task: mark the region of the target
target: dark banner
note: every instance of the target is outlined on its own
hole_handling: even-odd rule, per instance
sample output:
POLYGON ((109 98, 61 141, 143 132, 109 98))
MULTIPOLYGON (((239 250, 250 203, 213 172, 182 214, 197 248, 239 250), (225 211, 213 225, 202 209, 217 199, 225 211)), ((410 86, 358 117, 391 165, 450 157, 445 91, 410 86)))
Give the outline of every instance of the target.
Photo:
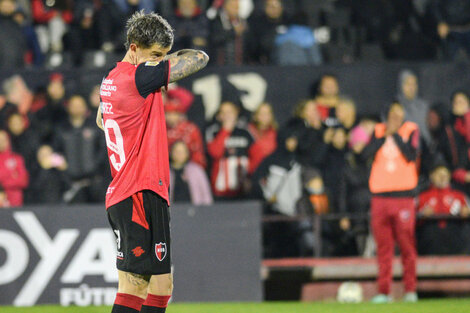
MULTIPOLYGON (((112 305, 117 290, 116 249, 115 237, 108 225, 104 206, 85 206, 53 207, 32 207, 19 210, 0 210, 0 305, 28 306, 45 303, 59 303, 65 306, 112 305)), ((254 201, 229 204, 219 204, 208 207, 196 207, 188 205, 176 205, 171 207, 172 252, 175 290, 172 301, 262 301, 262 291, 260 275, 261 250, 260 221, 260 205, 254 201)))

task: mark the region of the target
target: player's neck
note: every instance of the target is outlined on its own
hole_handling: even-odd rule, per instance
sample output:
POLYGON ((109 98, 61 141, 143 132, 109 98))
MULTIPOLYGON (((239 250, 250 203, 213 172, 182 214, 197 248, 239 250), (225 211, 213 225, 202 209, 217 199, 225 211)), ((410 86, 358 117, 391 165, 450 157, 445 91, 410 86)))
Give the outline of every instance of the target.
POLYGON ((130 50, 128 50, 125 55, 121 62, 126 62, 130 63, 134 65, 136 65, 138 64, 135 56, 130 50))

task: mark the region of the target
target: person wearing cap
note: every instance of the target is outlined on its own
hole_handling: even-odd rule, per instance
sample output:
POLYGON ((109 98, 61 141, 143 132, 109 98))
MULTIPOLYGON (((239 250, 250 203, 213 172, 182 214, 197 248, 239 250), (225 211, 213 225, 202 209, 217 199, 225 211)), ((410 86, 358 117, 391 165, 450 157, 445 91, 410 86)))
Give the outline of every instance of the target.
POLYGON ((378 272, 378 288, 379 294, 371 300, 376 303, 384 303, 393 301, 390 296, 392 280, 392 264, 394 253, 395 241, 399 245, 401 253, 403 266, 403 277, 405 288, 404 302, 417 302, 416 286, 417 282, 416 273, 415 220, 415 199, 418 182, 418 160, 420 136, 418 125, 412 122, 405 121, 405 111, 403 105, 395 101, 389 107, 385 123, 378 123, 375 128, 372 140, 362 153, 366 159, 372 159, 372 163, 369 181, 369 187, 372 194, 371 205, 371 227, 377 248, 378 272))
MULTIPOLYGON (((468 199, 464 193, 452 188, 450 183, 451 179, 451 173, 444 161, 436 162, 430 174, 431 186, 419 195, 418 214, 424 217, 430 217, 438 215, 448 215, 464 217, 468 217, 470 212, 468 199)), ((417 228, 418 248, 419 253, 423 255, 439 255, 460 254, 465 252, 466 245, 462 231, 464 230, 460 221, 444 220, 432 220, 426 221, 422 219, 417 228)))
POLYGON ((165 116, 167 127, 168 144, 169 148, 177 141, 183 141, 188 147, 190 154, 190 160, 198 164, 206 169, 207 163, 204 148, 204 144, 202 135, 197 125, 187 119, 186 113, 192 104, 194 97, 191 92, 181 87, 179 87, 168 91, 164 102, 165 116))

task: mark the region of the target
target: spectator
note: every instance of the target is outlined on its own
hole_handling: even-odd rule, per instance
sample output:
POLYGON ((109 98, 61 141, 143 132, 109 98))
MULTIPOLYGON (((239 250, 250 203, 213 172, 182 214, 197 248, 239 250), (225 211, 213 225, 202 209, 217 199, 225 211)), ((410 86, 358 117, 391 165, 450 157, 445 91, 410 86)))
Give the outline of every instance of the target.
POLYGON ((213 201, 209 181, 203 168, 198 164, 190 161, 190 152, 184 141, 176 141, 172 146, 170 156, 171 161, 170 164, 171 168, 170 175, 170 194, 174 202, 190 202, 195 205, 210 205, 213 201))
POLYGON ((151 0, 104 0, 102 9, 100 11, 100 17, 97 22, 98 31, 103 40, 101 49, 107 52, 124 49, 122 43, 126 37, 125 34, 125 23, 131 15, 137 11, 142 10, 149 12, 155 11, 156 7, 156 2, 151 0))
POLYGON ((10 203, 9 202, 5 191, 3 187, 0 184, 0 208, 8 208, 10 207, 10 203))
POLYGON ((452 102, 452 114, 454 121, 454 127, 457 132, 462 136, 463 136, 467 144, 470 143, 470 97, 466 92, 462 91, 457 91, 451 96, 452 102))
POLYGON ((186 113, 193 101, 194 97, 188 90, 178 87, 167 92, 165 103, 165 115, 167 127, 168 144, 170 148, 176 141, 184 141, 190 151, 191 160, 204 168, 207 166, 206 158, 204 148, 204 144, 200 130, 195 124, 187 120, 186 113))
MULTIPOLYGON (((436 215, 449 215, 465 217, 469 215, 470 211, 467 198, 464 193, 451 188, 450 183, 451 175, 449 169, 442 163, 436 165, 431 173, 430 178, 432 184, 430 188, 419 195, 418 214, 424 217, 428 217, 436 215)), ((424 220, 417 226, 418 252, 423 255, 440 255, 459 254, 464 253, 467 249, 462 221, 446 220, 424 220)))
POLYGON ((355 126, 356 122, 356 108, 355 104, 352 99, 344 98, 340 98, 337 107, 335 111, 336 119, 337 119, 339 124, 345 129, 349 131, 350 130, 355 126))
POLYGON ((244 61, 245 56, 244 53, 245 50, 244 43, 247 33, 247 22, 239 16, 239 0, 225 0, 223 5, 215 18, 211 23, 211 43, 213 59, 218 65, 241 65, 244 61))
POLYGON ((39 139, 37 136, 36 132, 29 127, 27 127, 27 121, 24 116, 16 112, 9 116, 8 121, 8 130, 12 144, 12 150, 16 153, 20 154, 24 159, 26 166, 27 170, 31 173, 32 167, 35 161, 36 150, 38 149, 39 145, 39 139))
POLYGON ((278 144, 275 152, 263 160, 252 176, 253 188, 253 193, 256 198, 264 199, 268 205, 270 211, 289 216, 294 216, 296 213, 295 203, 301 197, 302 191, 301 176, 301 167, 298 162, 297 151, 300 137, 297 129, 285 129, 278 135, 278 144))
MULTIPOLYGON (((327 154, 324 165, 321 167, 321 171, 323 178, 326 187, 332 195, 338 195, 340 186, 338 183, 341 179, 343 175, 343 171, 345 164, 345 156, 347 149, 347 134, 344 128, 339 127, 337 128, 331 128, 326 131, 332 133, 328 148, 327 154)), ((330 204, 331 210, 337 211, 339 208, 339 197, 332 197, 330 204)))
POLYGON ((15 21, 14 16, 15 11, 17 8, 16 0, 0 0, 0 42, 2 43, 0 46, 0 68, 5 69, 10 68, 12 69, 24 67, 24 58, 27 51, 27 46, 26 39, 23 33, 21 26, 15 21))
POLYGON ((399 75, 399 90, 397 99, 405 108, 406 119, 415 123, 419 126, 420 133, 425 142, 429 144, 430 138, 430 134, 426 123, 427 113, 429 110, 429 106, 428 102, 418 97, 418 78, 411 70, 402 70, 399 75))
POLYGON ((430 132, 431 140, 428 146, 427 154, 423 154, 423 163, 426 163, 426 168, 431 168, 436 160, 443 160, 449 167, 452 172, 452 177, 460 190, 465 190, 465 184, 470 182, 470 172, 467 172, 468 159, 465 139, 451 126, 450 115, 445 105, 441 104, 435 104, 430 110, 428 114, 428 125, 430 132))
POLYGON ((424 18, 416 8, 419 1, 397 0, 392 1, 388 0, 375 1, 361 0, 350 1, 353 7, 355 20, 361 28, 365 28, 365 36, 367 41, 380 43, 386 57, 390 59, 415 60, 431 59, 435 57, 436 53, 436 47, 432 37, 426 33, 427 26, 424 18))
POLYGON ((105 193, 105 188, 101 170, 105 163, 106 154, 104 148, 104 141, 101 133, 96 126, 94 118, 89 118, 87 105, 84 99, 80 96, 74 95, 69 99, 67 108, 68 116, 61 124, 55 132, 54 143, 56 151, 64 156, 68 166, 66 173, 67 178, 71 183, 71 187, 64 195, 65 202, 93 202, 101 200, 101 195, 105 193))
POLYGON ((328 126, 334 126, 338 123, 334 117, 335 115, 335 110, 340 100, 339 93, 339 85, 337 77, 332 74, 324 74, 320 79, 318 83, 315 97, 315 101, 318 106, 318 111, 320 112, 321 118, 326 124, 328 126))
MULTIPOLYGON (((364 126, 360 124, 352 129, 349 135, 349 141, 348 143, 350 150, 345 157, 345 163, 342 175, 339 180, 339 188, 337 196, 338 200, 338 211, 343 214, 365 214, 369 211, 371 195, 368 186, 368 167, 365 161, 360 156, 365 146, 369 143, 371 135, 364 126)), ((340 219, 340 228, 345 231, 352 229, 355 235, 357 249, 360 255, 364 253, 368 229, 367 222, 361 221, 352 221, 347 217, 340 219)))
POLYGON ((2 129, 6 128, 7 123, 7 119, 10 114, 15 111, 15 109, 14 105, 8 102, 7 101, 6 97, 3 91, 0 88, 0 129, 2 129))
POLYGON ((65 88, 63 82, 63 75, 59 73, 52 73, 49 78, 49 83, 47 87, 46 105, 37 111, 34 115, 33 125, 39 136, 41 142, 52 142, 52 139, 54 128, 66 119, 67 115, 65 108, 65 88))
POLYGON ((470 57, 470 2, 465 0, 436 0, 434 3, 434 11, 437 21, 438 21, 437 32, 443 43, 444 51, 446 58, 453 60, 461 48, 464 49, 468 57, 470 57))
POLYGON ((322 55, 312 30, 308 25, 308 17, 306 13, 302 12, 298 12, 284 33, 279 34, 276 36, 274 49, 276 64, 283 65, 291 65, 295 66, 308 65, 320 65, 323 61, 322 55))
MULTIPOLYGON (((328 149, 328 142, 324 142, 332 139, 327 137, 322 124, 320 115, 318 111, 316 103, 312 100, 303 100, 298 103, 294 112, 294 118, 287 122, 286 129, 295 129, 299 139, 297 152, 299 161, 302 165, 315 168, 320 168, 325 164, 326 156, 328 149)), ((332 134, 330 131, 328 134, 332 134)))
POLYGON ((417 158, 419 149, 419 130, 416 124, 408 121, 404 122, 405 111, 400 103, 394 102, 389 109, 386 122, 377 124, 371 141, 363 152, 363 157, 373 159, 369 183, 369 187, 372 194, 371 207, 371 225, 377 248, 377 256, 379 268, 378 277, 378 288, 379 294, 373 298, 373 302, 382 303, 391 301, 389 296, 392 280, 392 264, 394 252, 394 242, 398 242, 402 256, 404 271, 403 277, 405 286, 405 301, 412 302, 417 302, 416 287, 416 261, 415 238, 415 192, 418 182, 417 158))
MULTIPOLYGON (((322 177, 319 171, 309 168, 302 168, 302 197, 296 202, 296 213, 300 216, 309 217, 304 219, 297 224, 299 234, 297 238, 301 256, 312 256, 315 247, 315 243, 321 238, 316 238, 313 232, 312 217, 315 216, 327 214, 329 211, 329 198, 326 191, 322 177)), ((332 256, 335 249, 334 243, 331 240, 331 228, 328 222, 322 220, 322 231, 321 235, 322 239, 322 251, 320 251, 322 256, 332 256)))
POLYGON ((248 21, 250 31, 247 33, 247 52, 249 60, 254 63, 265 64, 274 64, 275 59, 274 50, 275 39, 278 35, 287 30, 288 20, 281 0, 264 0, 264 10, 259 14, 252 15, 248 21))
POLYGON ((34 28, 31 24, 27 18, 26 12, 22 9, 18 7, 13 16, 13 18, 22 29, 27 46, 27 52, 25 56, 25 60, 27 64, 33 64, 36 66, 42 66, 44 62, 44 55, 41 50, 37 36, 34 28))
POLYGON ((209 32, 209 21, 199 6, 196 0, 177 0, 177 7, 173 17, 168 22, 175 28, 175 38, 173 48, 176 51, 186 48, 199 49, 204 49, 208 46, 209 32))
POLYGON ((4 81, 3 88, 5 92, 7 102, 15 105, 20 114, 25 115, 28 113, 31 107, 33 99, 33 95, 20 75, 15 75, 4 81))
POLYGON ((93 86, 90 92, 88 97, 88 101, 90 105, 92 111, 94 112, 99 109, 100 103, 100 85, 96 85, 94 86, 93 86))
POLYGON ((64 41, 66 44, 72 55, 74 65, 79 66, 82 64, 84 54, 86 50, 96 50, 101 47, 100 36, 97 20, 100 18, 98 14, 102 5, 101 1, 89 0, 75 1, 73 12, 73 20, 70 26, 70 29, 66 35, 64 41))
POLYGON ((261 104, 253 114, 252 121, 248 126, 248 129, 252 135, 255 141, 252 147, 252 153, 250 156, 250 167, 249 174, 253 173, 262 161, 264 159, 272 153, 273 153, 277 145, 277 124, 271 104, 265 102, 261 104))
POLYGON ((18 154, 11 151, 10 140, 6 131, 0 130, 0 184, 6 192, 7 199, 11 207, 18 207, 23 205, 23 190, 28 186, 29 180, 29 176, 24 163, 24 159, 18 154))
POLYGON ((208 153, 211 158, 212 165, 211 174, 211 182, 214 195, 220 198, 233 198, 243 196, 246 191, 247 176, 249 168, 249 154, 254 140, 250 133, 238 121, 240 108, 233 103, 227 101, 222 103, 216 116, 217 122, 208 127, 206 132, 208 153))
POLYGON ((67 190, 68 183, 65 176, 64 172, 67 168, 67 162, 63 156, 53 151, 51 146, 47 145, 42 145, 37 151, 35 166, 31 176, 33 179, 30 187, 28 190, 28 198, 31 203, 57 203, 62 202, 64 192, 67 190))
POLYGON ((31 5, 33 19, 36 25, 36 30, 38 34, 40 42, 43 52, 46 52, 50 50, 53 52, 61 52, 63 48, 62 36, 66 33, 67 25, 71 23, 73 18, 73 15, 68 1, 54 1, 32 0, 31 5))

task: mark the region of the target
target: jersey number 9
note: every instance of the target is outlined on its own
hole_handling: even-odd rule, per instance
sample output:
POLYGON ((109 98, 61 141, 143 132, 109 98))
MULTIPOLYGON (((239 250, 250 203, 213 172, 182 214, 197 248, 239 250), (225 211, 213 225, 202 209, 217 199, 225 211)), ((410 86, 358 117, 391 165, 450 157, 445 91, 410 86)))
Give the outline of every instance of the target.
POLYGON ((112 119, 107 119, 104 126, 105 133, 107 146, 113 153, 109 158, 112 165, 118 172, 121 169, 126 159, 125 155, 123 139, 121 131, 116 121, 112 119), (115 138, 115 142, 112 141, 110 134, 110 130, 112 130, 115 138), (116 157, 117 154, 118 160, 116 157))

